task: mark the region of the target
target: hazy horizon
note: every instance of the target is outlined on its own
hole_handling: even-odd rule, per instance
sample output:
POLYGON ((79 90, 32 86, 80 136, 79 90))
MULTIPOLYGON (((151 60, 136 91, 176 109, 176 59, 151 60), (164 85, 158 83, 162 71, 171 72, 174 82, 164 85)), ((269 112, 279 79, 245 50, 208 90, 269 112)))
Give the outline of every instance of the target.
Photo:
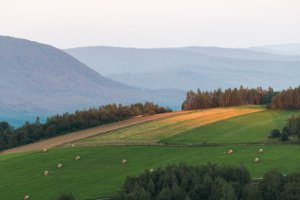
POLYGON ((13 0, 7 1, 1 0, 0 17, 5 20, 0 21, 1 30, 0 35, 22 38, 55 46, 61 49, 88 46, 104 46, 146 48, 195 46, 211 46, 235 48, 241 48, 274 44, 299 43, 300 27, 300 2, 295 0, 280 1, 276 0, 254 0, 250 1, 228 0, 205 0, 199 1, 189 0, 185 1, 177 0, 154 1, 134 0, 121 1, 115 0, 106 1, 84 0, 73 1, 69 0, 60 1, 54 0, 39 1, 35 0, 21 1, 13 0))

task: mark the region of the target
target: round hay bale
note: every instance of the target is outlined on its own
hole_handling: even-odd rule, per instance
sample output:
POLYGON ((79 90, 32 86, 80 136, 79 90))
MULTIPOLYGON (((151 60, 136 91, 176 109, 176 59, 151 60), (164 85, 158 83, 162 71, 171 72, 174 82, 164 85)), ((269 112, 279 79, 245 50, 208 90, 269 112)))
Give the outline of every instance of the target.
POLYGON ((121 164, 126 164, 127 162, 126 158, 125 160, 124 158, 121 162, 121 164))
POLYGON ((45 175, 43 176, 48 176, 49 173, 46 169, 43 174, 45 175))
POLYGON ((60 162, 57 166, 57 168, 62 168, 63 166, 60 162))
POLYGON ((49 149, 45 148, 44 147, 43 152, 47 152, 48 150, 49 149))
POLYGON ((29 199, 29 195, 25 195, 24 198, 24 200, 28 200, 29 199))
POLYGON ((81 158, 78 154, 75 158, 75 160, 80 160, 81 158))
POLYGON ((72 144, 71 147, 75 147, 75 144, 72 144))
POLYGON ((228 151, 227 149, 227 154, 230 155, 234 152, 232 151, 234 150, 230 149, 228 151))
POLYGON ((149 171, 151 174, 154 170, 155 169, 150 169, 149 171))
POLYGON ((256 163, 260 162, 260 159, 259 158, 255 158, 254 161, 256 163))
POLYGON ((258 153, 263 153, 265 151, 262 149, 258 149, 258 153))

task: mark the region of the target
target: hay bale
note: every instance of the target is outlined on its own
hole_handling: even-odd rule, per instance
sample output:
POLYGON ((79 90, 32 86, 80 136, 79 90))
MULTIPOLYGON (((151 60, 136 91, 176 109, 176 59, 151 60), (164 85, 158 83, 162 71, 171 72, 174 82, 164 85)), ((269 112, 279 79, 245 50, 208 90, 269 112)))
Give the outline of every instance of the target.
POLYGON ((262 149, 258 149, 258 153, 263 153, 265 151, 262 149))
POLYGON ((29 199, 29 195, 25 195, 24 198, 24 200, 28 200, 29 199))
POLYGON ((71 147, 75 147, 75 144, 72 144, 71 147))
POLYGON ((78 154, 75 158, 75 160, 80 160, 81 158, 78 154))
POLYGON ((150 169, 149 171, 151 174, 154 170, 155 169, 150 169))
POLYGON ((125 160, 124 158, 121 162, 121 164, 126 164, 127 162, 126 158, 125 160))
POLYGON ((58 167, 59 169, 63 167, 64 166, 60 163, 57 165, 57 169, 58 167))
POLYGON ((227 149, 227 154, 230 155, 234 152, 232 151, 234 150, 230 149, 228 151, 227 149))
POLYGON ((45 175, 43 176, 48 176, 49 173, 46 169, 43 174, 45 175))
POLYGON ((49 149, 45 148, 44 147, 43 152, 47 152, 48 150, 49 149))
POLYGON ((260 162, 260 159, 259 158, 255 158, 254 161, 256 163, 260 162))

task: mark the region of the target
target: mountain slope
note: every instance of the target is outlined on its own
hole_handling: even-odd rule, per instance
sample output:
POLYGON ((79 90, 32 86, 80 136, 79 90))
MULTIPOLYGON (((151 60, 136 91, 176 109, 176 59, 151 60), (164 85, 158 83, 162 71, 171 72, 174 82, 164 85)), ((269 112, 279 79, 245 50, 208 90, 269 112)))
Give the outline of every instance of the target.
POLYGON ((0 84, 1 88, 0 93, 0 111, 6 115, 13 113, 51 113, 86 108, 93 106, 97 106, 108 103, 128 103, 148 101, 152 101, 166 105, 176 105, 180 103, 184 97, 184 92, 176 90, 158 91, 144 90, 140 89, 116 82, 102 76, 63 51, 53 47, 46 45, 26 40, 0 36, 0 84))
POLYGON ((232 49, 212 47, 189 47, 181 48, 147 49, 105 47, 99 47, 87 47, 64 50, 68 53, 85 63, 92 68, 117 81, 135 86, 151 89, 173 88, 185 90, 198 88, 207 90, 211 89, 231 87, 238 87, 242 84, 249 87, 255 87, 259 85, 266 87, 272 86, 276 89, 282 89, 291 86, 297 86, 299 83, 298 78, 300 74, 299 68, 300 64, 300 56, 287 56, 254 51, 247 49, 232 49))

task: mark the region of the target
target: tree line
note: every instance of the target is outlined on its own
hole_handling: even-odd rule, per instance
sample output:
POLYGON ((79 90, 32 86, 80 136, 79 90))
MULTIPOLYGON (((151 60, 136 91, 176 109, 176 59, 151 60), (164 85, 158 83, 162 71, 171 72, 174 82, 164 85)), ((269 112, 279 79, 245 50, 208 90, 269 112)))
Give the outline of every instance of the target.
POLYGON ((233 89, 229 88, 225 90, 220 89, 212 91, 199 91, 201 90, 193 91, 191 90, 187 92, 185 100, 182 105, 182 110, 205 109, 209 108, 224 107, 246 105, 267 105, 267 108, 274 109, 300 109, 300 86, 295 88, 288 88, 290 89, 275 92, 271 86, 267 89, 262 89, 262 87, 253 88, 251 89, 240 86, 240 88, 235 88, 233 89))
POLYGON ((279 92, 272 98, 271 107, 271 108, 278 109, 300 109, 300 86, 295 88, 290 88, 286 90, 283 90, 279 92))
POLYGON ((293 200, 300 199, 300 173, 289 174, 285 176, 276 171, 266 172, 262 179, 256 180, 251 179, 250 174, 245 167, 227 166, 222 166, 210 164, 199 166, 190 166, 183 164, 178 165, 171 165, 163 169, 159 169, 152 171, 147 170, 141 175, 137 177, 127 177, 120 191, 111 198, 113 200, 132 200, 136 199, 151 200, 224 200, 293 200))
POLYGON ((187 92, 185 100, 182 105, 182 110, 205 109, 210 108, 223 107, 236 106, 252 104, 254 105, 263 104, 270 104, 272 99, 276 94, 270 86, 268 89, 262 89, 262 87, 253 88, 251 89, 240 86, 240 89, 235 88, 233 89, 229 88, 225 90, 220 89, 212 91, 200 91, 199 89, 195 92, 191 90, 187 92))
POLYGON ((79 111, 74 112, 76 113, 69 113, 67 112, 63 114, 50 117, 49 116, 44 124, 40 123, 39 117, 37 117, 35 122, 33 123, 26 122, 24 125, 16 129, 6 122, 0 122, 0 150, 3 150, 22 145, 32 143, 39 140, 56 136, 64 134, 70 132, 84 129, 119 121, 127 119, 135 116, 171 112, 171 109, 162 107, 158 105, 148 102, 143 104, 141 103, 133 104, 126 106, 122 105, 110 104, 96 108, 91 108, 87 110, 79 111))

